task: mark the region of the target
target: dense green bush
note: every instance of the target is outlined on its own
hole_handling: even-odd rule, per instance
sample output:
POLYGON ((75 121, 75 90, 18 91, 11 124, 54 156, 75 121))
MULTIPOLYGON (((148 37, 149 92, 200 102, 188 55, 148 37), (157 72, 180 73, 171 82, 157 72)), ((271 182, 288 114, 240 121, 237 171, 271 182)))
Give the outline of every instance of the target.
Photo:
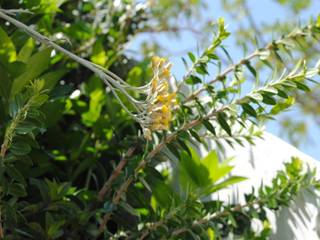
MULTIPOLYGON (((241 176, 228 176, 232 168, 227 161, 219 160, 217 153, 224 142, 230 145, 251 143, 261 135, 260 124, 291 106, 295 102, 291 95, 299 91, 309 91, 308 85, 319 72, 319 62, 311 66, 301 59, 290 70, 280 75, 274 70, 274 77, 257 86, 248 92, 241 92, 244 80, 250 75, 256 78, 263 65, 273 68, 272 59, 284 59, 287 53, 297 51, 299 44, 304 41, 313 42, 320 38, 320 20, 313 20, 308 24, 254 51, 246 57, 222 71, 220 58, 216 52, 229 35, 221 18, 212 26, 213 38, 209 45, 197 56, 190 52, 184 62, 188 69, 184 77, 177 82, 176 93, 169 87, 170 69, 166 67, 164 59, 147 57, 141 60, 129 58, 123 51, 125 44, 138 33, 159 27, 169 28, 183 6, 183 1, 178 1, 168 8, 169 1, 163 1, 158 5, 136 4, 132 1, 77 1, 35 0, 11 1, 1 0, 1 9, 25 9, 18 11, 0 10, 0 135, 2 140, 0 170, 0 213, 2 225, 0 237, 6 239, 113 239, 118 238, 143 239, 218 239, 232 233, 251 239, 266 239, 270 231, 264 208, 275 210, 287 205, 303 188, 320 188, 313 171, 304 171, 300 160, 295 159, 278 173, 271 186, 264 186, 255 194, 247 194, 245 206, 235 206, 217 201, 202 202, 203 197, 243 180, 241 176), (201 160, 193 146, 204 142, 208 136, 216 140, 217 149, 201 160), (251 218, 258 218, 264 221, 264 230, 258 234, 249 229, 251 218), (177 181, 173 172, 156 170, 158 163, 176 162, 177 181), (58 45, 92 62, 85 62, 64 53, 58 45), (216 65, 216 77, 209 73, 210 64, 216 65), (17 25, 12 19, 16 19, 28 28, 17 25), (173 188, 174 180, 179 183, 179 190, 173 188), (45 37, 32 33, 29 29, 34 29, 45 37), (142 93, 138 91, 138 86, 146 86, 142 93), (145 94, 156 97, 150 100, 145 94), (170 19, 163 18, 170 13, 170 19), (125 82, 116 77, 112 73, 122 78, 125 82), (98 65, 110 70, 102 70, 98 65)), ((197 11, 199 1, 189 1, 197 11)), ((187 17, 194 13, 192 8, 185 12, 187 17)))

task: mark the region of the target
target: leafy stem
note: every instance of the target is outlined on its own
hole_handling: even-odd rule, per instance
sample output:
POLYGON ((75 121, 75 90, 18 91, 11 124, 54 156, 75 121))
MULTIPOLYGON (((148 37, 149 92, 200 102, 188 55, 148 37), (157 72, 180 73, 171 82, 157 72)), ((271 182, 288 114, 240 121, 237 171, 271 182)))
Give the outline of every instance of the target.
MULTIPOLYGON (((290 73, 286 77, 284 74, 276 81, 268 85, 255 90, 247 95, 221 107, 213 110, 206 115, 200 118, 193 120, 189 123, 185 123, 181 128, 170 134, 165 137, 159 144, 154 147, 152 151, 148 153, 146 157, 142 159, 134 171, 134 174, 128 177, 126 181, 123 182, 114 196, 112 200, 112 205, 118 205, 120 201, 122 196, 126 193, 128 188, 134 181, 136 176, 139 172, 142 169, 150 162, 152 158, 162 151, 165 146, 177 138, 178 134, 182 132, 186 131, 200 125, 205 121, 218 117, 219 114, 230 109, 235 105, 247 102, 250 97, 252 98, 252 95, 263 94, 267 90, 275 86, 282 87, 280 86, 286 85, 294 81, 297 81, 306 78, 306 76, 311 76, 311 77, 319 72, 319 68, 318 64, 315 68, 308 71, 304 68, 302 71, 298 72, 300 65, 298 64, 297 68, 290 73)), ((109 212, 104 215, 102 223, 100 225, 100 231, 103 232, 105 228, 106 223, 110 218, 112 213, 109 212)))
POLYGON ((294 40, 299 37, 304 37, 309 34, 312 33, 313 29, 312 26, 306 26, 299 31, 295 30, 291 32, 287 35, 280 39, 269 43, 263 48, 259 49, 257 49, 253 52, 245 57, 241 59, 236 63, 231 65, 224 70, 224 71, 208 82, 207 82, 205 86, 202 87, 197 90, 189 96, 182 103, 186 103, 191 101, 198 97, 199 95, 207 89, 206 85, 210 85, 211 85, 217 82, 225 80, 226 76, 231 73, 235 71, 239 66, 247 64, 253 59, 257 57, 259 57, 263 59, 267 57, 269 57, 270 53, 272 50, 276 51, 280 45, 286 45, 289 40, 294 40))

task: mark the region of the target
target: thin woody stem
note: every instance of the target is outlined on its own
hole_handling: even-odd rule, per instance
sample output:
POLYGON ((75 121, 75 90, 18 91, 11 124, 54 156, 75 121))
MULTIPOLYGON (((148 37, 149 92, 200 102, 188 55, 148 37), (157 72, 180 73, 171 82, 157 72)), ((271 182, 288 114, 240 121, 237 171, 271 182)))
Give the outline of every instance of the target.
POLYGON ((101 189, 98 194, 98 201, 102 202, 109 190, 113 182, 120 174, 122 170, 125 166, 128 160, 133 154, 136 148, 131 146, 123 158, 121 159, 116 168, 115 168, 110 176, 101 189))
MULTIPOLYGON (((112 201, 113 206, 114 205, 118 205, 121 199, 121 198, 133 181, 135 179, 131 176, 124 182, 126 183, 122 184, 119 190, 116 194, 112 201)), ((101 223, 100 224, 99 229, 100 233, 104 232, 105 228, 106 230, 106 225, 112 214, 113 213, 109 212, 104 215, 101 223)))
POLYGON ((207 217, 194 221, 190 227, 188 228, 181 228, 174 230, 171 234, 172 237, 176 237, 182 234, 183 233, 190 231, 190 229, 194 228, 197 226, 205 224, 215 219, 219 219, 218 218, 227 216, 231 213, 229 212, 238 212, 247 207, 254 206, 252 205, 258 204, 262 202, 261 199, 255 199, 257 200, 240 205, 240 204, 230 209, 225 210, 220 212, 209 214, 207 217))

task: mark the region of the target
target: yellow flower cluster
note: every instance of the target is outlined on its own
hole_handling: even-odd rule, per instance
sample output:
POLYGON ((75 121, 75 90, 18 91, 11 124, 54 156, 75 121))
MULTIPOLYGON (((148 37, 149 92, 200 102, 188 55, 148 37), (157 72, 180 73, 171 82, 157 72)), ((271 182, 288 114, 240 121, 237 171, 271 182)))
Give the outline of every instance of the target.
POLYGON ((152 57, 152 67, 154 75, 151 81, 151 86, 149 96, 149 102, 147 107, 148 121, 148 127, 144 129, 144 134, 146 138, 151 139, 151 132, 161 130, 168 130, 172 119, 172 109, 176 102, 176 93, 169 93, 169 83, 171 76, 170 70, 171 66, 171 63, 167 63, 164 58, 156 57, 152 57))

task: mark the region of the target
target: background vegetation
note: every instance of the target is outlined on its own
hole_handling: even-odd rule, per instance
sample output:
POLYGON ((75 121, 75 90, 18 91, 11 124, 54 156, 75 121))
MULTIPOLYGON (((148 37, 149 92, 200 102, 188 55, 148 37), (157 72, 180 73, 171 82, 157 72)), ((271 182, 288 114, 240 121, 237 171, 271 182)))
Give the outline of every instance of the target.
MULTIPOLYGON (((214 239, 235 235, 250 239, 267 239, 271 229, 265 212, 266 208, 276 211, 289 204, 301 190, 320 188, 314 171, 306 171, 301 161, 295 158, 279 172, 270 186, 264 186, 246 196, 246 204, 240 205, 205 200, 208 195, 245 179, 240 176, 232 176, 232 166, 223 155, 223 145, 254 144, 254 140, 261 135, 261 125, 298 101, 304 111, 317 117, 316 93, 309 93, 310 88, 316 89, 320 63, 317 58, 317 45, 320 34, 320 19, 316 18, 298 26, 291 22, 259 28, 254 23, 234 34, 239 44, 244 46, 245 58, 233 60, 224 44, 230 34, 221 18, 196 29, 180 27, 199 18, 204 3, 196 0, 184 1, 149 1, 145 2, 94 0, 86 1, 26 0, 20 1, 0 0, 1 9, 22 9, 32 11, 1 11, 0 46, 0 136, 2 140, 0 170, 0 210, 1 222, 0 237, 6 239, 214 239), (199 51, 186 53, 181 63, 187 67, 183 79, 176 79, 170 92, 176 91, 176 104, 170 107, 170 128, 152 132, 150 141, 143 136, 141 125, 132 115, 135 111, 132 100, 115 86, 119 99, 96 73, 49 46, 52 42, 115 73, 133 87, 142 86, 154 79, 155 67, 150 64, 152 56, 166 54, 159 45, 151 41, 141 45, 141 54, 134 57, 126 51, 126 47, 133 37, 145 32, 171 32, 179 36, 180 31, 204 31, 199 51), (41 44, 32 36, 3 18, 4 15, 13 17, 47 37, 41 44), (200 144, 206 145, 206 138, 215 139, 216 149, 204 157, 199 156, 195 147, 200 144), (254 218, 263 223, 263 230, 257 233, 249 227, 254 218), (277 38, 265 39, 262 33, 273 30, 277 38), (159 163, 171 165, 174 170, 159 167, 159 163)), ((233 14, 240 6, 246 16, 250 16, 245 1, 222 1, 228 13, 233 14)), ((312 3, 307 1, 278 1, 297 14, 312 3)), ((145 96, 130 88, 129 94, 140 101, 145 96)), ((290 131, 297 129, 291 122, 286 121, 290 131)))

